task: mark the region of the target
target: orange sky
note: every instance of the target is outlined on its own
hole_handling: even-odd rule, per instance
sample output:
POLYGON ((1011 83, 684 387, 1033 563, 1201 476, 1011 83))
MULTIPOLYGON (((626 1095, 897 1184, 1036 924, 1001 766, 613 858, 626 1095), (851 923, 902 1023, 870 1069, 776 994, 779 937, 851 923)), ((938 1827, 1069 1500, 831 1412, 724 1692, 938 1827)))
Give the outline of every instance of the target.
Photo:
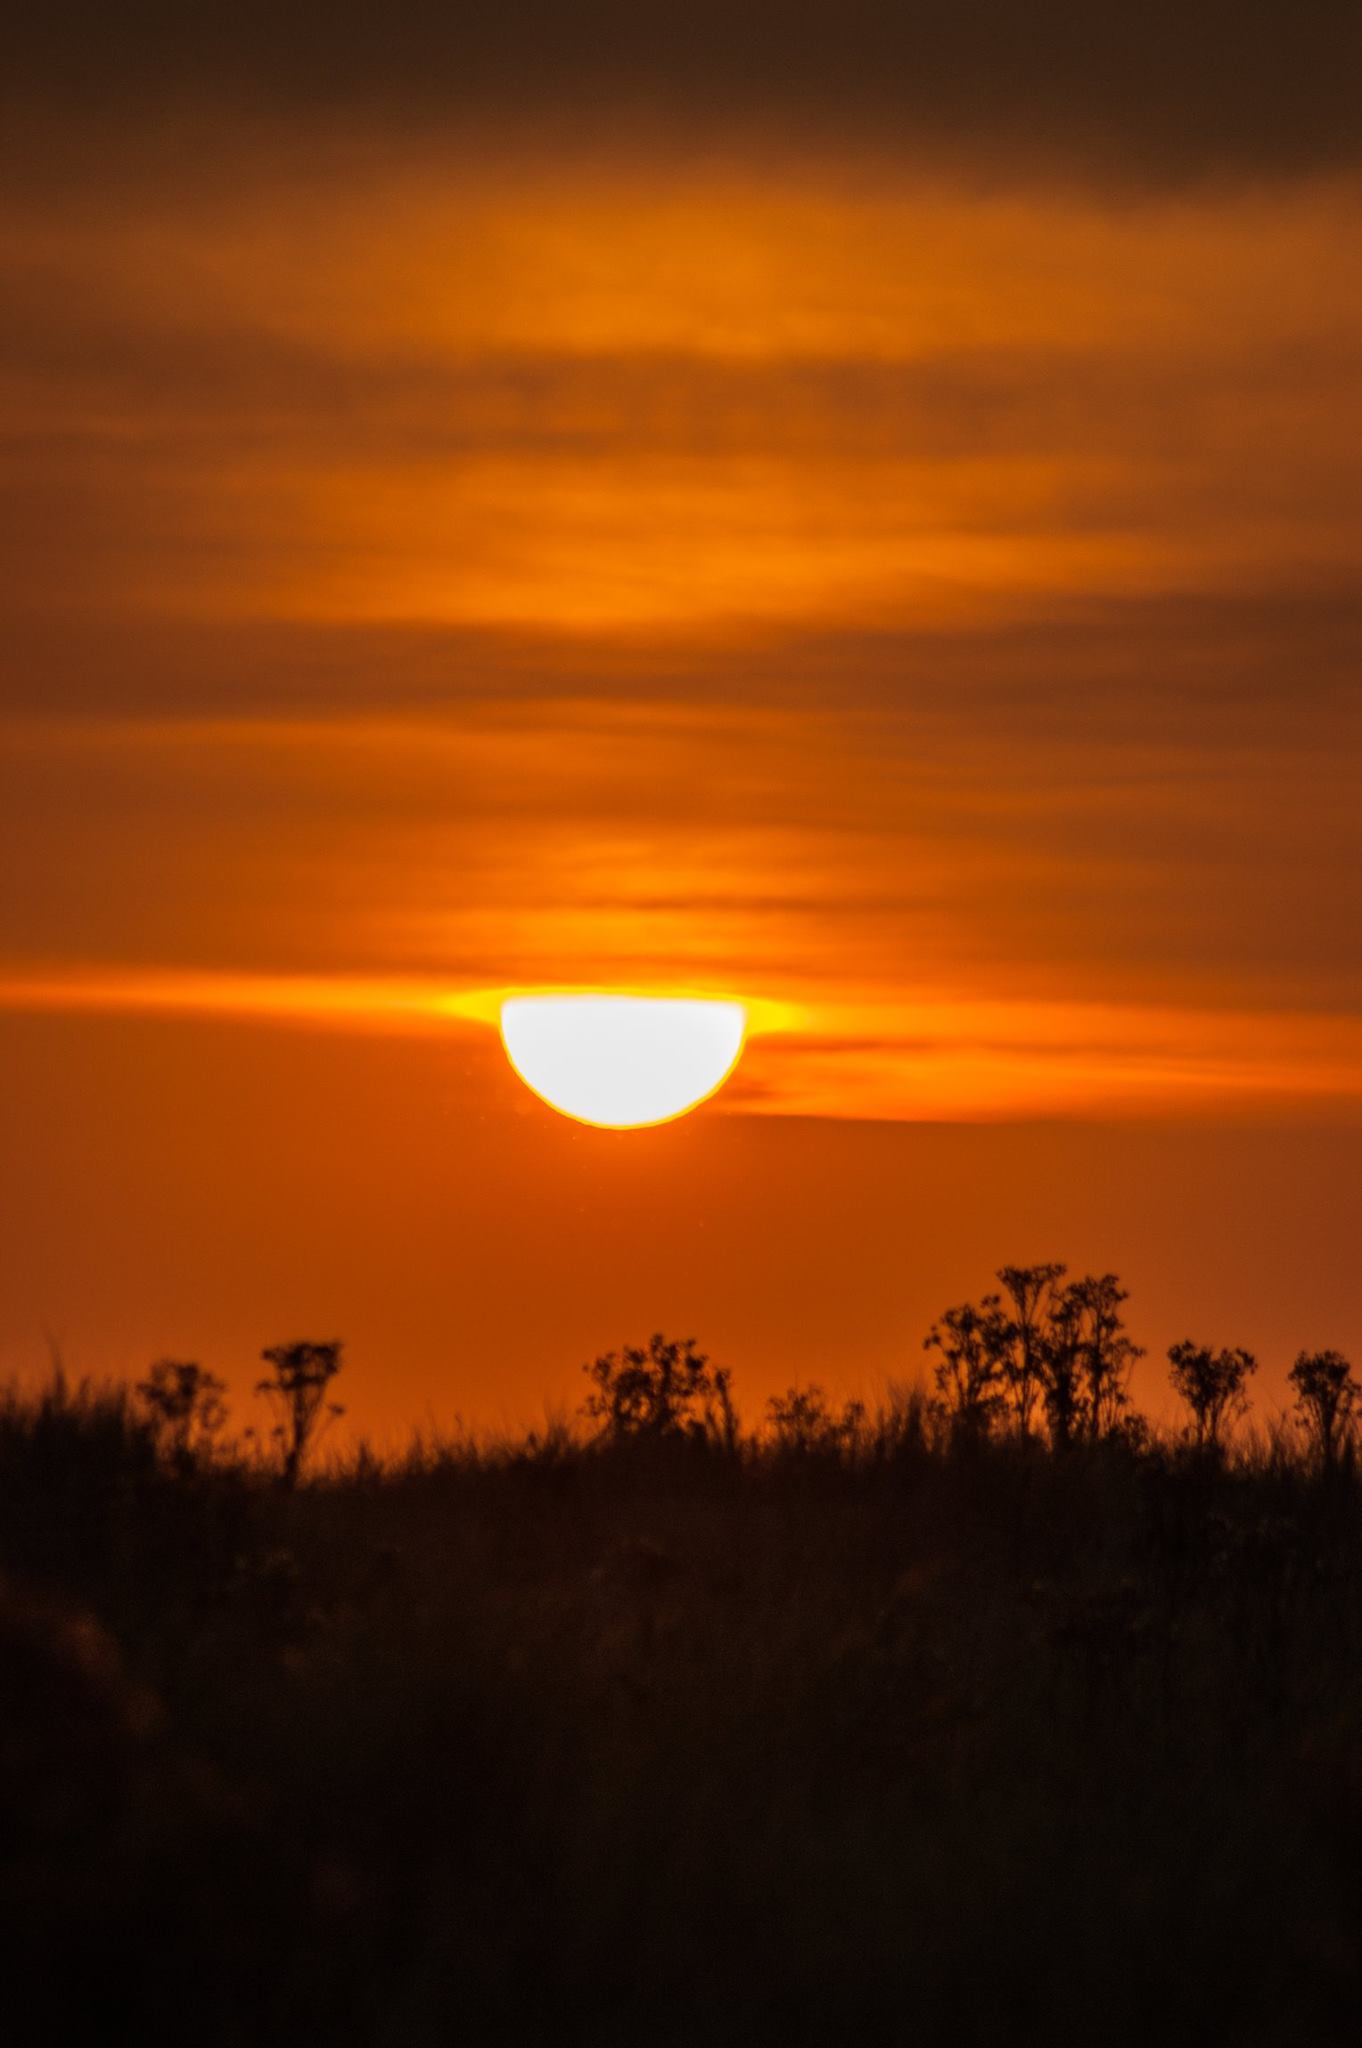
MULTIPOLYGON (((470 55, 485 98, 430 99, 416 58, 369 88, 348 28, 324 81, 228 62, 221 83, 154 30, 105 55, 99 104, 33 31, 0 224, 3 693, 0 697, 0 1133, 9 1167, 0 1235, 0 1362, 25 1365, 55 1330, 81 1365, 128 1369, 169 1348, 248 1378, 250 1348, 302 1328, 351 1337, 359 1414, 385 1429, 424 1409, 488 1417, 568 1395, 580 1356, 662 1322, 712 1341, 756 1390, 811 1374, 854 1388, 916 1365, 921 1321, 1007 1258, 1118 1265, 1148 1304, 1143 1336, 1362 1346, 1362 1306, 1343 1229, 1362 1161, 1362 896, 1358 812, 1362 511, 1362 185, 1329 101, 1250 119, 1271 55, 1245 31, 1242 74, 1167 105, 1129 50, 1130 103, 1090 121, 1111 80, 1031 71, 947 128, 849 64, 834 91, 797 47, 769 105, 736 43, 672 85, 658 49, 627 44, 629 87, 583 86, 571 51, 517 92, 497 35, 470 55), (710 988, 795 1006, 794 1027, 754 1039, 736 1082, 689 1125, 621 1140, 573 1131, 516 1089, 486 1028, 449 1012, 469 990, 567 984, 710 988)), ((969 68, 945 31, 931 59, 944 106, 969 68)))

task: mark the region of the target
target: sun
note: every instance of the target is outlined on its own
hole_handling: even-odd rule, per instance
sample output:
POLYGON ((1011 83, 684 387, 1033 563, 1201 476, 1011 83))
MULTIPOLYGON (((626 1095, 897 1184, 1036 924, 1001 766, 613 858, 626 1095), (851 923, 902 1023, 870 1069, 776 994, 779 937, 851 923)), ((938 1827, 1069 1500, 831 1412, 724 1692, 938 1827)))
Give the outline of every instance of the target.
POLYGON ((581 1122, 612 1129, 646 1127, 678 1118, 713 1094, 731 1074, 741 1055, 749 1021, 743 1003, 727 1000, 582 993, 515 996, 503 1001, 500 1012, 501 1036, 511 1066, 532 1091, 558 1111, 581 1122))

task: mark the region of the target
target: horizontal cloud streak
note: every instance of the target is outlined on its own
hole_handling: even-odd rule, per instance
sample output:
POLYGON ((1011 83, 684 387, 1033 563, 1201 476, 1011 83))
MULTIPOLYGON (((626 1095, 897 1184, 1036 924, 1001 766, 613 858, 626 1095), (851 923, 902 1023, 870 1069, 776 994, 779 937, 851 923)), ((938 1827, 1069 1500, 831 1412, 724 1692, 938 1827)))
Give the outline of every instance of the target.
POLYGON ((1047 615, 1077 594, 1329 593, 1353 575, 1362 300, 1354 265, 1356 194, 1307 188, 1267 205, 1211 199, 1113 218, 1069 201, 1039 207, 923 191, 817 194, 800 176, 677 181, 656 172, 609 189, 581 169, 502 186, 489 174, 446 192, 439 164, 404 165, 374 195, 352 171, 323 205, 300 182, 238 197, 206 223, 182 193, 92 219, 28 203, 11 220, 12 314, 0 343, 0 477, 12 512, 0 578, 12 613, 49 608, 394 620, 661 633, 797 621, 806 632, 854 616, 860 628, 1047 615))
MULTIPOLYGON (((773 1017, 763 1024, 760 1003, 746 1058, 720 1105, 773 1114, 885 1120, 1095 1114, 1107 1117, 1272 1113, 1285 1106, 1362 1119, 1362 1022, 1352 1017, 1267 1013, 1227 1020, 1223 1014, 1099 1005, 962 1001, 926 994, 891 1014, 837 1002, 767 1006, 773 1017)), ((0 1012, 169 1015, 365 1034, 437 1037, 456 1045, 460 1031, 495 1028, 502 990, 461 990, 433 980, 337 978, 69 968, 46 976, 0 975, 0 1012)), ((644 980, 634 986, 662 990, 675 985, 644 980)))

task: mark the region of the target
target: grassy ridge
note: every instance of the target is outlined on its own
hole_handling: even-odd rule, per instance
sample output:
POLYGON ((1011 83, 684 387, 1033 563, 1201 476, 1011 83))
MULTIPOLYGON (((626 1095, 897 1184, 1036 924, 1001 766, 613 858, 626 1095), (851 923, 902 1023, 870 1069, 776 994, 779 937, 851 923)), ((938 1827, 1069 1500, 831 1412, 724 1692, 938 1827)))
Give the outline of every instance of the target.
POLYGON ((41 1992, 39 2042, 112 2040, 117 2029, 196 2044, 534 2042, 650 2043, 1039 2040, 1279 2043, 1351 2039, 1362 2005, 1362 1494, 1350 1460, 1324 1474, 1276 1439, 1222 1458, 1115 1438, 1057 1454, 1034 1442, 952 1440, 916 1402, 804 1456, 747 1439, 585 1444, 566 1431, 514 1446, 429 1445, 386 1467, 359 1455, 289 1490, 230 1456, 174 1465, 126 1395, 55 1388, 0 1411, 0 1730, 4 1848, 0 1897, 10 1987, 41 1992))

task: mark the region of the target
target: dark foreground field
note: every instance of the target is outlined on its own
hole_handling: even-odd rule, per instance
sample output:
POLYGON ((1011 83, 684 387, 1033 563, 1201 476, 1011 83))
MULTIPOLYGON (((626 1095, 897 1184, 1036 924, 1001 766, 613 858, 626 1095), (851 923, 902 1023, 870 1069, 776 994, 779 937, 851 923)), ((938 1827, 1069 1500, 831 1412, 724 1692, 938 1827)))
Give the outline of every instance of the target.
POLYGON ((14 2043, 354 2044, 864 2042, 1305 2043, 1353 2040, 1362 2006, 1362 1498, 1347 1466, 1324 1475, 1270 1448, 1229 1465, 1114 1440, 1057 1455, 1031 1444, 933 1447, 911 1409, 840 1453, 798 1455, 680 1443, 590 1450, 566 1441, 338 1469, 291 1490, 231 1462, 175 1473, 119 1398, 54 1396, 0 1418, 0 1725, 6 2038, 14 2043))

